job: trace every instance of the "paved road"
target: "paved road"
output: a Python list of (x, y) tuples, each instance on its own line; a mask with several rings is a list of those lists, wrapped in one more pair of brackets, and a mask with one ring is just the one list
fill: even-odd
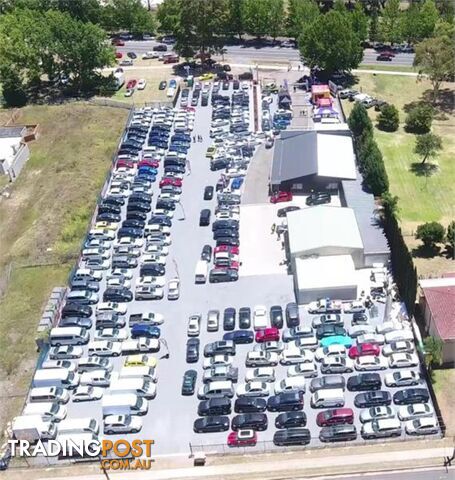
[(443, 467), (436, 468), (415, 469), (404, 471), (402, 470), (387, 472), (364, 474), (353, 474), (338, 476), (328, 476), (314, 477), (313, 480), (335, 480), (333, 479), (342, 480), (351, 480), (354, 478), (359, 478), (371, 480), (449, 480), (454, 478), (454, 473), (453, 469), (447, 470)]
[[(259, 48), (251, 47), (245, 47), (240, 45), (226, 46), (225, 59), (235, 63), (256, 63), (254, 62), (278, 63), (300, 61), (300, 56), (298, 50), (293, 48), (271, 47), (263, 47)], [(364, 58), (362, 64), (367, 65), (380, 65), (405, 66), (412, 66), (414, 58), (414, 54), (403, 53), (397, 54), (391, 62), (382, 62), (376, 60), (377, 54), (373, 49), (366, 49), (364, 52)], [(141, 55), (145, 52), (153, 49), (157, 42), (153, 41), (128, 41), (124, 47), (118, 47), (117, 50), (123, 53), (133, 51), (137, 54)], [(172, 46), (168, 46), (169, 52)]]

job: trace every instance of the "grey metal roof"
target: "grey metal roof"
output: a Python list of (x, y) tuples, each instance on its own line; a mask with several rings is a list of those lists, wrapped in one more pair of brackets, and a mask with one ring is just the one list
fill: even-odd
[(317, 133), (314, 131), (282, 131), (280, 137), (275, 143), (271, 175), (271, 184), (276, 185), (284, 181), (305, 176), (317, 174), (318, 169), (317, 146)]
[(23, 126), (4, 126), (0, 127), (0, 138), (10, 138), (21, 137), (26, 127), (22, 125)]
[(344, 180), (341, 182), (347, 207), (352, 208), (354, 211), (364, 247), (364, 255), (372, 254), (389, 253), (390, 251), (388, 243), (382, 228), (375, 214), (376, 207), (373, 194), (366, 192), (362, 189), (362, 180), (358, 171), (356, 180)]

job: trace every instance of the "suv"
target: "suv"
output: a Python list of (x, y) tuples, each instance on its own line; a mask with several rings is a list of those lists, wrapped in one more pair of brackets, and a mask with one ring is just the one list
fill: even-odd
[(239, 328), (244, 329), (249, 329), (251, 325), (251, 309), (248, 307), (241, 307), (239, 310)]
[(277, 430), (275, 433), (273, 439), (274, 444), (278, 446), (293, 445), (305, 445), (310, 443), (311, 439), (311, 434), (309, 429), (303, 428), (287, 428), (289, 429)]
[(267, 407), (267, 402), (264, 398), (243, 396), (245, 397), (240, 397), (236, 399), (234, 406), (234, 411), (237, 413), (247, 413), (264, 412)]
[(296, 411), (294, 412), (287, 412), (279, 414), (275, 419), (275, 427), (279, 429), (293, 427), (305, 427), (307, 422), (306, 414), (302, 411)]
[(321, 442), (347, 441), (351, 441), (357, 439), (357, 431), (355, 425), (333, 425), (335, 426), (323, 427), (320, 432), (319, 438)]
[(310, 384), (310, 391), (313, 393), (319, 390), (326, 389), (340, 389), (344, 390), (346, 385), (345, 378), (341, 375), (328, 375), (313, 379)]
[(395, 418), (391, 418), (387, 419), (377, 419), (366, 423), (362, 425), (361, 434), (364, 439), (385, 438), (396, 436), (401, 436), (401, 424), (399, 420)]
[(278, 328), (279, 329), (283, 327), (283, 312), (282, 307), (278, 305), (273, 305), (275, 306), (270, 307), (270, 315), (271, 323), (272, 327)]
[(290, 328), (299, 326), (300, 322), (298, 306), (295, 302), (291, 302), (286, 305), (286, 317), (287, 327)]
[(318, 413), (316, 419), (317, 425), (323, 427), (335, 425), (353, 424), (354, 418), (353, 410), (349, 408), (340, 408), (336, 409), (332, 409), (328, 410)]
[(303, 410), (303, 405), (304, 399), (303, 392), (297, 392), (286, 392), (270, 397), (267, 401), (267, 407), (268, 411), (275, 412), (292, 411)]
[(231, 425), (232, 430), (236, 431), (242, 429), (252, 429), (258, 431), (262, 431), (266, 430), (268, 426), (268, 422), (267, 415), (263, 413), (247, 413), (245, 414), (236, 415), (232, 420)]
[(204, 357), (212, 357), (219, 354), (228, 355), (235, 355), (236, 349), (235, 345), (233, 341), (218, 341), (207, 344), (204, 349)]
[(347, 389), (350, 391), (356, 391), (379, 390), (382, 385), (381, 376), (377, 373), (363, 373), (358, 375), (349, 377), (347, 383)]
[(220, 397), (218, 398), (212, 398), (208, 400), (200, 402), (198, 408), (198, 412), (197, 412), (199, 416), (220, 415), (229, 415), (231, 412), (231, 400), (226, 397)]

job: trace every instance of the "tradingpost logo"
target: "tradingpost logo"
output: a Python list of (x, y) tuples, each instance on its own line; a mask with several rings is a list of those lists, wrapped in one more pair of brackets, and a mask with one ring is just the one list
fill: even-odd
[(65, 458), (70, 458), (75, 456), (84, 457), (98, 457), (100, 460), (100, 467), (104, 470), (149, 470), (154, 461), (151, 457), (154, 440), (142, 439), (138, 439), (131, 441), (124, 439), (120, 439), (115, 441), (107, 440), (94, 440), (63, 439), (59, 440), (49, 440), (45, 442), (39, 441), (33, 444), (26, 440), (8, 440), (11, 450), (12, 456), (21, 457), (36, 457), (41, 456)]

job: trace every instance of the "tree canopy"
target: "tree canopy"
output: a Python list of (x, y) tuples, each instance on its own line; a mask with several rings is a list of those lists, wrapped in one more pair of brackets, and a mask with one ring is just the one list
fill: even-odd
[(312, 0), (290, 0), (288, 5), (286, 22), (287, 34), (291, 37), (297, 40), (303, 32), (320, 14), (317, 4)]

